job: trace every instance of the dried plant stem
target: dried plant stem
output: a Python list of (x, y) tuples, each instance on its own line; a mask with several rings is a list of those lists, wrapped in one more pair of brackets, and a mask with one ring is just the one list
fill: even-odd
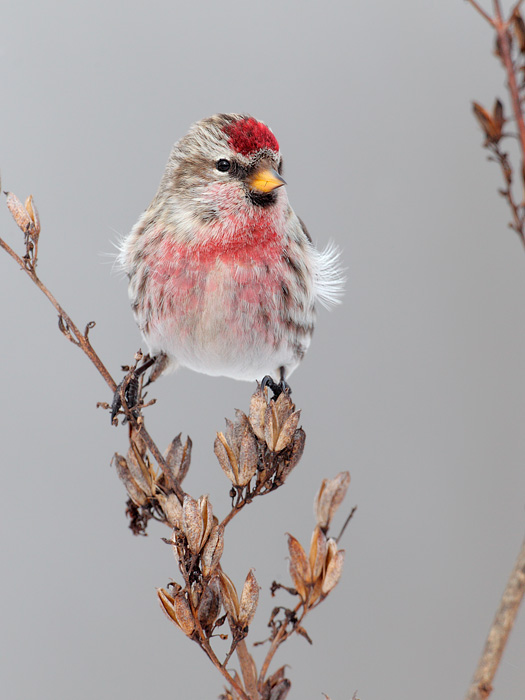
[[(32, 281), (47, 298), (58, 312), (60, 329), (65, 337), (76, 346), (80, 348), (91, 361), (105, 381), (113, 393), (117, 390), (117, 384), (94, 349), (89, 339), (89, 330), (95, 326), (93, 322), (87, 324), (83, 334), (55, 297), (44, 284), (37, 275), (33, 265), (29, 264), (12, 249), (1, 237), (0, 246), (13, 258)], [(138, 420), (131, 411), (126, 411), (128, 420), (135, 430), (140, 433), (159, 466), (166, 475), (181, 504), (184, 497), (184, 492), (178, 483), (174, 482), (171, 478), (164, 459), (160, 451), (144, 426), (142, 418)]]
[(83, 335), (53, 295), (42, 282), (38, 277), (33, 267), (28, 267), (23, 259), (13, 251), (13, 250), (4, 240), (0, 238), (0, 246), (18, 263), (20, 267), (29, 277), (33, 282), (44, 294), (56, 309), (62, 322), (61, 330), (66, 337), (74, 344), (81, 348), (95, 366), (110, 388), (112, 392), (116, 391), (117, 385), (89, 341), (88, 334), (89, 329), (93, 327), (93, 324), (88, 324)]
[[(493, 25), (496, 31), (500, 48), (502, 60), (507, 74), (508, 86), (511, 98), (513, 111), (518, 129), (520, 147), (522, 164), (525, 163), (525, 123), (521, 107), (521, 102), (515, 74), (514, 66), (511, 55), (511, 49), (509, 31), (509, 20), (504, 21), (502, 17), (500, 4), (499, 0), (494, 0), (495, 17), (493, 21)], [(524, 246), (525, 246), (525, 235), (522, 225), (515, 228)], [(515, 7), (513, 11), (519, 7), (521, 3), (520, 0)]]
[(208, 657), (227, 681), (235, 690), (241, 699), (242, 700), (258, 700), (258, 696), (248, 695), (240, 685), (230, 674), (226, 669), (224, 665), (222, 665), (218, 659), (201, 629), (202, 636), (201, 645)]
[(169, 484), (173, 489), (180, 503), (183, 503), (185, 493), (178, 482), (173, 479), (162, 454), (154, 441), (149, 434), (145, 427), (143, 421), (138, 421), (129, 411), (128, 419), (131, 426), (140, 433), (149, 450), (155, 459), (158, 465), (165, 475)]
[(246, 690), (251, 700), (259, 700), (259, 694), (257, 686), (257, 676), (252, 657), (248, 651), (245, 640), (240, 640), (236, 647), (236, 651), (240, 666)]
[(493, 25), (493, 21), (491, 17), (483, 10), (475, 0), (467, 0), (476, 10), (489, 24)]
[(510, 633), (516, 618), (520, 604), (525, 593), (525, 541), (524, 541), (513, 570), (510, 576), (485, 644), (484, 649), (474, 676), (472, 684), (466, 696), (466, 700), (486, 700), (492, 691), (492, 682), (498, 667)]
[[(491, 20), (497, 35), (500, 47), (501, 55), (507, 76), (509, 90), (511, 97), (514, 115), (518, 129), (522, 160), (525, 160), (525, 123), (522, 112), (519, 91), (517, 84), (513, 61), (512, 62), (509, 29), (510, 20), (503, 20), (500, 4), (499, 0), (494, 0), (495, 17)], [(511, 17), (521, 4), (522, 0), (519, 0), (510, 14)]]
[[(491, 26), (496, 34), (496, 54), (501, 61), (506, 75), (513, 115), (517, 129), (516, 137), (519, 145), (522, 181), (525, 185), (525, 121), (522, 109), (524, 82), (518, 83), (525, 67), (525, 24), (519, 10), (522, 0), (516, 3), (510, 11), (507, 20), (503, 16), (500, 0), (493, 0), (493, 17), (484, 11), (475, 0), (467, 0)], [(502, 598), (471, 685), (465, 700), (486, 700), (492, 691), (492, 683), (525, 592), (525, 546), (524, 542)], [(484, 147), (489, 149), (492, 155), (489, 159), (499, 163), (506, 185), (500, 192), (507, 200), (512, 213), (511, 228), (516, 231), (525, 247), (525, 198), (518, 205), (512, 193), (513, 171), (509, 156), (500, 147), (501, 140), (511, 135), (502, 132), (504, 122), (503, 105), (500, 100), (496, 100), (492, 115), (477, 103), (473, 103), (474, 112), (486, 136)]]
[[(524, 68), (513, 59), (512, 50), (513, 43), (512, 30), (516, 30), (516, 25), (523, 27), (522, 19), (518, 11), (522, 0), (516, 3), (510, 12), (507, 20), (503, 18), (500, 0), (493, 0), (494, 17), (485, 12), (475, 0), (467, 0), (484, 19), (489, 23), (496, 33), (496, 52), (502, 63), (507, 79), (507, 87), (509, 92), (513, 115), (517, 128), (516, 138), (519, 144), (521, 156), (521, 178), (525, 184), (525, 121), (522, 109), (522, 98), (516, 75)], [(518, 235), (525, 247), (525, 198), (519, 206), (513, 196), (511, 187), (513, 179), (513, 171), (507, 154), (500, 149), (499, 140), (510, 135), (502, 133), (501, 128), (503, 121), (503, 107), (500, 103), (502, 121), (497, 130), (497, 135), (491, 134), (485, 129), (486, 139), (485, 146), (494, 153), (494, 158), (500, 165), (507, 188), (499, 192), (506, 198), (512, 213), (513, 220), (510, 226)], [(493, 119), (486, 111), (481, 108), (481, 112), (490, 119), (489, 129), (495, 126)], [(474, 103), (475, 111), (481, 107)], [(523, 47), (519, 55), (523, 58)]]
[[(259, 676), (259, 689), (262, 689), (263, 683), (272, 660), (278, 648), (290, 635), (290, 631), (288, 631), (286, 622), (283, 622), (271, 644), (270, 648), (263, 662)], [(293, 611), (295, 615), (300, 609), (303, 604), (302, 600), (301, 602), (297, 604)], [(306, 607), (298, 621), (298, 625), (301, 623), (306, 613)]]

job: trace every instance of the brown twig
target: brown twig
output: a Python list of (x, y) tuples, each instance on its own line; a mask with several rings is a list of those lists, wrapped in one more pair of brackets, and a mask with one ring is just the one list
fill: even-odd
[[(511, 10), (507, 20), (503, 17), (500, 0), (493, 0), (493, 17), (489, 16), (475, 0), (467, 0), (493, 28), (496, 34), (496, 54), (501, 60), (507, 79), (507, 83), (514, 119), (516, 123), (521, 162), (521, 178), (525, 186), (525, 121), (522, 109), (524, 83), (518, 86), (517, 74), (525, 70), (525, 24), (519, 12), (522, 1), (517, 2)], [(492, 683), (525, 592), (525, 541), (511, 574), (486, 642), (485, 647), (466, 698), (468, 700), (485, 700), (492, 692)], [(507, 200), (512, 214), (511, 228), (516, 231), (525, 246), (525, 197), (518, 205), (512, 192), (513, 172), (509, 156), (500, 148), (500, 141), (508, 136), (501, 131), (505, 122), (502, 103), (497, 99), (492, 115), (477, 103), (473, 105), (475, 114), (485, 133), (486, 139), (484, 146), (492, 153), (491, 159), (499, 163), (506, 185), (500, 192)], [(513, 58), (513, 40), (518, 48), (516, 58)]]
[(240, 685), (220, 662), (213, 651), (208, 641), (207, 640), (201, 645), (208, 657), (223, 676), (234, 689), (242, 700), (252, 700), (252, 697), (247, 695), (243, 688)]
[(513, 16), (521, 4), (522, 0), (517, 3), (512, 10), (508, 20), (503, 19), (499, 0), (494, 0), (495, 17), (493, 19), (493, 25), (498, 37), (502, 60), (506, 71), (508, 81), (508, 85), (513, 107), (514, 116), (518, 126), (520, 145), (522, 157), (525, 157), (525, 123), (521, 109), (519, 91), (516, 79), (513, 61), (511, 55), (511, 40), (508, 31)]
[(493, 26), (494, 26), (494, 22), (492, 18), (481, 7), (475, 0), (467, 0), (476, 10), (487, 22)]
[[(263, 662), (259, 675), (259, 691), (261, 691), (264, 683), (265, 678), (272, 660), (278, 648), (293, 632), (295, 628), (288, 630), (289, 620), (284, 620), (271, 643), (271, 645)], [(306, 606), (297, 622), (298, 625), (300, 625), (308, 610)], [(300, 601), (293, 610), (294, 615), (298, 612), (303, 605), (303, 601)]]
[(204, 633), (204, 632), (198, 618), (197, 612), (190, 599), (189, 603), (193, 614), (198, 636), (199, 636), (198, 643), (205, 652), (214, 665), (235, 690), (238, 694), (241, 700), (256, 700), (258, 699), (250, 694), (247, 694), (241, 686), (231, 675), (226, 669), (225, 664), (221, 664)]
[(353, 517), (354, 515), (357, 510), (357, 506), (354, 506), (351, 510), (344, 523), (339, 534), (335, 539), (336, 543), (340, 543), (339, 542), (347, 527), (350, 521)]
[(252, 657), (248, 651), (245, 640), (243, 639), (238, 642), (236, 647), (236, 651), (241, 669), (246, 690), (251, 700), (259, 700), (259, 694), (257, 684), (257, 674), (254, 666)]
[(92, 323), (87, 325), (85, 333), (81, 333), (78, 328), (54, 296), (42, 282), (37, 275), (34, 268), (29, 268), (21, 257), (0, 237), (0, 246), (17, 262), (20, 267), (53, 305), (57, 311), (62, 324), (61, 329), (62, 333), (75, 345), (81, 348), (95, 366), (108, 385), (111, 391), (115, 392), (117, 385), (98, 355), (93, 348), (88, 337), (89, 329), (93, 327)]
[[(89, 338), (89, 330), (94, 327), (94, 322), (88, 323), (83, 334), (69, 315), (59, 303), (55, 297), (41, 280), (36, 273), (34, 265), (29, 265), (0, 237), (0, 246), (12, 257), (31, 280), (53, 305), (59, 316), (59, 327), (64, 336), (76, 346), (80, 348), (91, 361), (114, 394), (117, 388), (117, 384), (94, 349)], [(184, 492), (178, 483), (172, 480), (167, 469), (164, 457), (146, 429), (142, 419), (137, 419), (126, 406), (126, 415), (130, 423), (141, 435), (159, 466), (166, 475), (181, 504), (184, 497)]]
[(486, 641), (485, 646), (473, 679), (472, 683), (466, 696), (466, 700), (486, 700), (492, 691), (492, 683), (518, 612), (519, 607), (525, 593), (525, 540), (509, 578), (498, 609)]
[[(511, 33), (511, 26), (514, 30), (522, 32), (523, 22), (518, 10), (523, 0), (518, 1), (511, 10), (508, 19), (503, 18), (501, 7), (499, 0), (493, 0), (494, 15), (490, 16), (475, 0), (467, 0), (474, 8), (493, 28), (496, 34), (496, 52), (502, 63), (507, 79), (507, 87), (509, 92), (513, 115), (518, 131), (517, 135), (521, 156), (521, 175), (525, 185), (525, 121), (521, 105), (522, 99), (516, 75), (524, 66), (518, 66), (512, 55), (512, 47), (513, 41)], [(506, 189), (499, 191), (507, 200), (512, 213), (513, 222), (509, 225), (518, 235), (525, 247), (525, 200), (519, 205), (515, 202), (511, 188), (513, 173), (507, 154), (499, 149), (499, 140), (510, 135), (501, 133), (501, 123), (498, 129), (499, 133), (495, 136), (489, 132), (494, 125), (493, 117), (475, 104), (475, 113), (478, 108), (489, 118), (488, 129), (484, 129), (487, 137), (485, 145), (494, 155), (494, 159), (500, 164), (506, 184)], [(519, 55), (523, 61), (524, 48), (521, 47)], [(500, 102), (500, 108), (504, 109)]]
[(268, 482), (266, 481), (258, 484), (254, 490), (249, 493), (248, 497), (243, 498), (238, 504), (235, 504), (225, 518), (222, 520), (221, 525), (224, 527), (243, 509), (246, 504), (251, 502), (255, 497), (268, 493), (270, 489), (262, 491), (267, 486)]

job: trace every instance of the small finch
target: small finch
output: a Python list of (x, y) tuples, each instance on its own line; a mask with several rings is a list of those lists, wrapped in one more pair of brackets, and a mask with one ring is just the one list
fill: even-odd
[(121, 245), (120, 264), (129, 277), (129, 295), (135, 318), (152, 357), (157, 357), (157, 372), (182, 366), (205, 374), (254, 381), (269, 375), (280, 380), (282, 386), (302, 359), (310, 343), (314, 325), (316, 301), (326, 305), (339, 301), (343, 284), (337, 251), (331, 246), (321, 253), (314, 247), (306, 229), (289, 204), (282, 176), (282, 158), (277, 140), (268, 126), (248, 115), (219, 114), (196, 123), (173, 148), (155, 198)]

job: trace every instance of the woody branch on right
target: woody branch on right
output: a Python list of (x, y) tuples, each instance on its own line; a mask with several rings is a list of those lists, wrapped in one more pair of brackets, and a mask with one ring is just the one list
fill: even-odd
[[(511, 215), (509, 227), (515, 231), (525, 247), (525, 123), (523, 106), (525, 98), (525, 24), (520, 10), (521, 0), (510, 10), (508, 16), (504, 16), (500, 0), (492, 0), (492, 15), (485, 11), (476, 0), (467, 0), (492, 28), (495, 36), (494, 54), (504, 70), (507, 94), (506, 98), (496, 97), (492, 109), (487, 108), (473, 101), (474, 114), (484, 134), (483, 146), (489, 153), (489, 160), (496, 162), (501, 170), (503, 181), (499, 194), (507, 201)], [(492, 684), (525, 592), (525, 545), (524, 541), (508, 581), (487, 637), (486, 642), (471, 684), (465, 700), (485, 700), (492, 693)]]

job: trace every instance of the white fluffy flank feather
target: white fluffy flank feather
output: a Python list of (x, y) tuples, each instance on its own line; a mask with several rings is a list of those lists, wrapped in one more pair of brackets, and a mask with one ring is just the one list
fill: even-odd
[(333, 242), (329, 242), (324, 250), (320, 251), (313, 249), (315, 262), (314, 281), (314, 291), (316, 299), (326, 308), (341, 303), (344, 294), (344, 290), (346, 279), (340, 260), (341, 256), (341, 251)]

